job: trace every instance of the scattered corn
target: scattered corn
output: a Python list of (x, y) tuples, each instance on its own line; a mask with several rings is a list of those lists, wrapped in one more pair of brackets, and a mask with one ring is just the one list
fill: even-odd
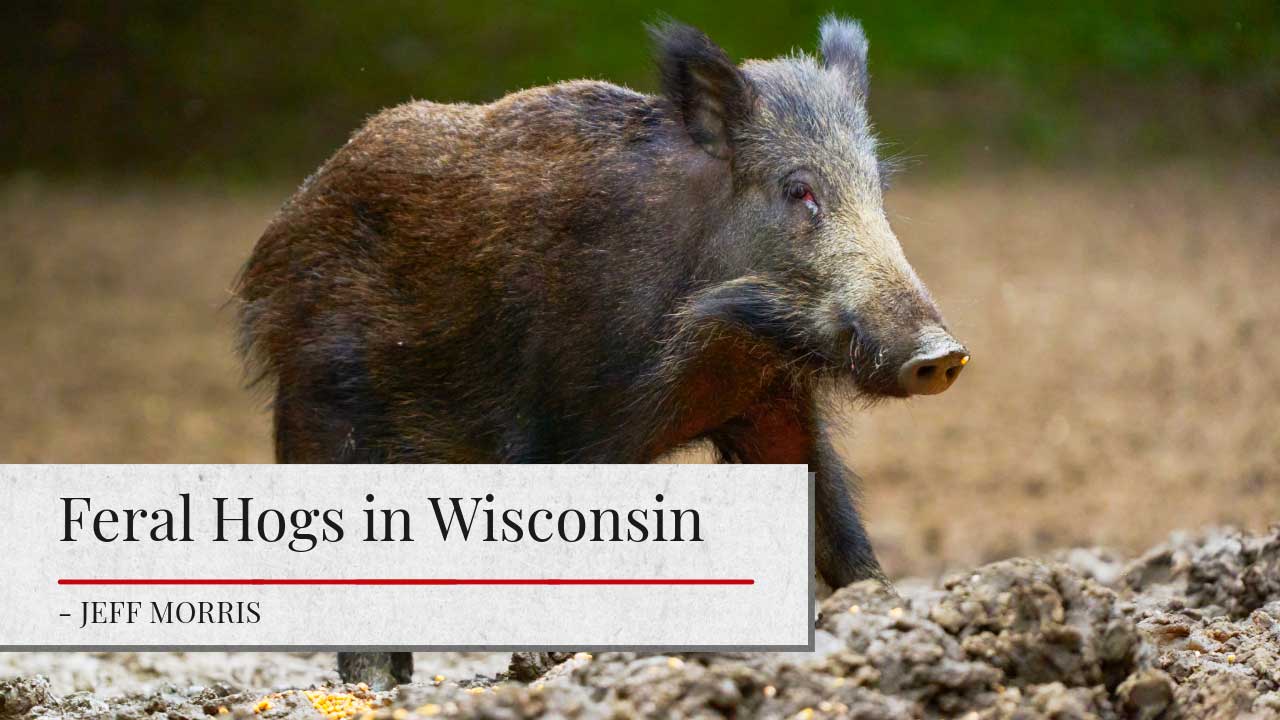
[(445, 682), (445, 676), (440, 674), (436, 674), (433, 679), (435, 683), (439, 684)]
[(409, 712), (403, 708), (398, 708), (393, 711), (392, 716), (393, 720), (404, 720), (409, 716)]
[(254, 713), (261, 713), (270, 710), (272, 707), (272, 703), (264, 698), (258, 702), (254, 709)]
[(849, 607), (848, 612), (852, 614), (856, 614), (860, 613), (861, 609), (859, 605), (856, 604)]
[(319, 690), (303, 692), (304, 696), (310, 701), (314, 709), (329, 720), (340, 720), (353, 717), (359, 714), (372, 712), (373, 709), (368, 702), (349, 693), (329, 693)]
[(425, 716), (434, 716), (440, 714), (441, 710), (440, 704), (429, 703), (418, 707), (415, 711), (417, 714)]
[(674, 669), (680, 669), (684, 664), (683, 659), (676, 657), (668, 657), (667, 662), (669, 668)]
[(465, 692), (469, 694), (475, 695), (484, 694), (486, 690), (484, 687), (470, 687), (472, 688), (467, 688)]
[(1235, 663), (1236, 661), (1236, 655), (1232, 654), (1229, 654), (1226, 659), (1228, 663)]
[(217, 711), (217, 715), (225, 715), (230, 713), (229, 709), (225, 706), (218, 706)]
[(579, 652), (574, 655), (574, 660), (585, 661), (583, 662), (592, 660), (593, 656), (589, 653), (585, 652)]
[(797, 714), (797, 718), (799, 718), (802, 720), (808, 720), (814, 716), (814, 710), (810, 707), (806, 707)]

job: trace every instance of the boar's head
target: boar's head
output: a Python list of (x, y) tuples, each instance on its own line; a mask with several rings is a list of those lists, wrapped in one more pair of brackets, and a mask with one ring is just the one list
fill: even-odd
[(968, 350), (950, 335), (932, 298), (903, 253), (883, 209), (885, 173), (868, 113), (867, 39), (858, 23), (831, 17), (821, 24), (820, 58), (799, 54), (767, 61), (749, 61), (739, 66), (699, 30), (672, 23), (653, 29), (663, 93), (677, 113), (691, 144), (703, 152), (696, 188), (707, 186), (706, 173), (718, 174), (721, 184), (729, 187), (714, 210), (714, 228), (707, 233), (707, 248), (721, 276), (733, 278), (697, 297), (695, 310), (701, 315), (735, 323), (788, 345), (806, 361), (838, 375), (852, 376), (857, 388), (869, 397), (941, 393), (949, 387), (968, 360)]

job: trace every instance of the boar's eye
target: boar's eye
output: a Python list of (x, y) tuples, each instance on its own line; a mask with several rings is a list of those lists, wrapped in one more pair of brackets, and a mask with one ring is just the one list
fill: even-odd
[(812, 214), (816, 215), (819, 208), (814, 194), (811, 187), (806, 183), (799, 181), (792, 181), (786, 185), (786, 193), (789, 199), (798, 202), (803, 202)]

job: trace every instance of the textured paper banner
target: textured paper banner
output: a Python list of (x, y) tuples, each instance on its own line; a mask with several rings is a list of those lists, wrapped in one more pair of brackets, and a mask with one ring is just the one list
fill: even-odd
[[(520, 648), (804, 649), (813, 645), (812, 481), (804, 466), (716, 465), (136, 465), (0, 465), (0, 537), (6, 580), (0, 587), (0, 649), (321, 648), (509, 649)], [(469, 522), (468, 539), (461, 537), (461, 519)]]

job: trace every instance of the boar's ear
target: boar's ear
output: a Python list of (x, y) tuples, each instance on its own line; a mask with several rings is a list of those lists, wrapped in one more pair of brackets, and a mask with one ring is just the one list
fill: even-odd
[(732, 154), (734, 134), (750, 114), (754, 97), (750, 82), (724, 51), (699, 30), (679, 23), (669, 22), (649, 29), (655, 45), (662, 92), (674, 105), (692, 139), (710, 154), (720, 158), (729, 158)]
[(867, 66), (868, 42), (861, 25), (856, 21), (842, 19), (834, 15), (829, 15), (822, 21), (820, 29), (820, 48), (826, 67), (840, 72), (848, 81), (855, 95), (864, 101), (868, 95), (869, 85)]

